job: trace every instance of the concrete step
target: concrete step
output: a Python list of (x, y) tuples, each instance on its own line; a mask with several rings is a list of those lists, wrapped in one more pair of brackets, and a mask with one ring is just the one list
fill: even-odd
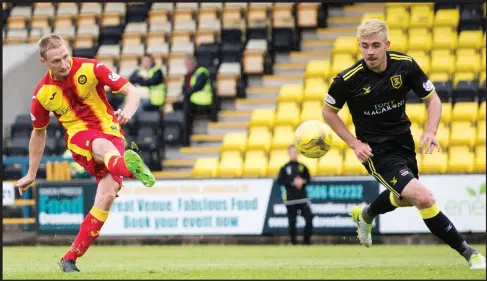
[(328, 27), (355, 27), (360, 24), (361, 16), (361, 15), (357, 16), (352, 16), (334, 17), (330, 17), (328, 20)]
[(301, 39), (304, 40), (313, 40), (317, 39), (317, 35), (315, 31), (316, 30), (303, 30), (301, 33)]
[(301, 51), (304, 52), (318, 52), (331, 51), (332, 47), (333, 47), (334, 39), (319, 39), (315, 40), (303, 40), (301, 44)]
[(225, 110), (227, 111), (220, 111), (218, 120), (222, 122), (234, 122), (245, 121), (249, 121), (252, 113), (252, 111), (231, 111)]
[(192, 142), (199, 142), (203, 143), (214, 142), (220, 142), (223, 140), (224, 136), (224, 134), (211, 134), (213, 135), (207, 134), (193, 134), (191, 137)]
[(167, 159), (163, 161), (163, 165), (165, 169), (168, 168), (192, 168), (194, 164), (195, 160), (191, 159)]
[(237, 111), (238, 110), (252, 110), (260, 108), (276, 108), (277, 98), (260, 98), (256, 99), (252, 98), (248, 98), (246, 99), (237, 99), (236, 104)]
[(286, 63), (290, 62), (289, 57), (289, 53), (277, 53), (275, 57), (275, 63)]
[(275, 75), (288, 74), (299, 74), (304, 72), (306, 68), (307, 63), (291, 63), (287, 62), (289, 63), (276, 63), (274, 66), (274, 73)]
[(356, 34), (356, 27), (331, 27), (327, 28), (323, 28), (317, 29), (317, 33), (319, 40), (324, 39), (324, 40), (328, 39), (332, 39), (333, 40), (340, 36), (355, 36)]
[(180, 155), (179, 159), (195, 159), (203, 157), (218, 157), (220, 150), (220, 146), (216, 147), (196, 147), (190, 146), (192, 147), (181, 147), (179, 153), (180, 151)]
[(266, 86), (281, 86), (284, 84), (298, 84), (302, 83), (304, 75), (304, 70), (302, 73), (298, 74), (288, 74), (272, 75), (268, 75), (264, 76), (263, 81), (263, 85)]
[(319, 51), (317, 52), (291, 52), (290, 57), (291, 61), (294, 62), (301, 62), (306, 63), (312, 60), (329, 60), (330, 58), (331, 51), (327, 51), (323, 52)]
[(249, 76), (247, 81), (247, 85), (248, 87), (253, 86), (262, 86), (262, 77), (260, 76)]
[(213, 122), (208, 124), (208, 133), (211, 134), (225, 134), (231, 132), (243, 132), (247, 131), (248, 126), (248, 122)]
[(273, 98), (277, 98), (279, 94), (280, 87), (275, 87), (271, 86), (267, 87), (258, 86), (254, 86), (252, 87), (248, 87), (247, 90), (247, 98), (256, 98), (254, 99), (261, 98), (267, 98), (265, 99)]
[(160, 180), (167, 179), (183, 179), (190, 178), (191, 176), (191, 169), (186, 169), (188, 170), (167, 170), (156, 172), (153, 173), (156, 179)]
[(384, 4), (382, 3), (360, 3), (362, 4), (358, 4), (344, 7), (344, 15), (345, 17), (352, 16), (361, 16), (365, 13), (383, 13), (384, 11)]

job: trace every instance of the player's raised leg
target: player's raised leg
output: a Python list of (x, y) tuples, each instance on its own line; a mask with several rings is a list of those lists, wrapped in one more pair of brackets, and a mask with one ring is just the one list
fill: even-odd
[(486, 259), (477, 251), (470, 246), (458, 232), (453, 224), (444, 213), (443, 214), (436, 203), (432, 194), (421, 182), (416, 179), (412, 179), (405, 187), (401, 195), (416, 206), (425, 223), (431, 232), (455, 250), (467, 260), (471, 266), (471, 269), (486, 269)]

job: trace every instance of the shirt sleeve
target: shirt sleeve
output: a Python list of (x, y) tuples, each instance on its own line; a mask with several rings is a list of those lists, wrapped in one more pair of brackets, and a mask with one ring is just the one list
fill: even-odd
[(112, 93), (117, 93), (121, 91), (129, 82), (127, 79), (112, 71), (108, 68), (102, 63), (98, 62), (96, 62), (94, 70), (94, 73), (98, 81), (104, 85), (102, 86), (108, 86), (112, 89)]
[(346, 86), (342, 76), (338, 74), (334, 79), (332, 83), (329, 88), (328, 92), (325, 97), (325, 104), (330, 107), (335, 109), (338, 110), (342, 109), (347, 100), (347, 95), (348, 97)]
[(433, 84), (414, 59), (413, 58), (410, 74), (409, 72), (410, 77), (409, 81), (410, 83), (410, 87), (417, 96), (422, 99), (428, 98), (432, 93), (435, 88)]
[(34, 129), (42, 129), (46, 128), (48, 124), (50, 119), (49, 114), (50, 112), (44, 108), (35, 95), (32, 100), (31, 107), (31, 112), (30, 110), (32, 123)]

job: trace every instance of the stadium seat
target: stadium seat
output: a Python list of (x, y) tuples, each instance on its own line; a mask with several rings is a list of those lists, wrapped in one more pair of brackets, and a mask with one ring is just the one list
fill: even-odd
[(450, 75), (454, 72), (455, 68), (455, 62), (454, 57), (450, 51), (446, 50), (442, 49), (444, 50), (432, 50), (431, 53), (432, 58), (431, 65), (431, 72), (434, 73), (440, 73), (442, 72), (447, 74)]
[(417, 147), (418, 147), (420, 142), (420, 138), (424, 132), (423, 128), (423, 124), (416, 123), (412, 123), (410, 128), (413, 139), (416, 146)]
[(475, 147), (475, 163), (474, 167), (475, 172), (480, 173), (485, 173), (486, 171), (486, 146), (484, 145), (480, 145)]
[(363, 165), (357, 158), (354, 151), (352, 149), (348, 149), (345, 151), (345, 155), (343, 165), (342, 175), (347, 176), (352, 176), (367, 175), (368, 173), (366, 169)]
[(301, 2), (297, 4), (296, 12), (297, 23), (298, 27), (304, 27), (302, 28), (311, 27), (316, 27), (318, 23), (318, 15), (319, 3), (311, 3)]
[(311, 100), (313, 101), (307, 101), (303, 102), (302, 106), (300, 122), (302, 122), (310, 120), (320, 120), (324, 121), (322, 115), (322, 104), (320, 101), (316, 100)]
[(475, 157), (474, 153), (470, 151), (470, 148), (466, 146), (450, 146), (449, 149), (448, 165), (447, 172), (450, 173), (471, 173), (474, 171)]
[(443, 174), (447, 171), (448, 165), (448, 157), (447, 153), (442, 151), (440, 152), (435, 151), (434, 153), (430, 154), (424, 154), (422, 158), (422, 168), (421, 172), (425, 174)]
[(468, 121), (458, 121), (451, 123), (451, 128), (450, 145), (467, 145), (471, 147), (475, 146), (476, 136), (476, 128)]
[(294, 137), (294, 130), (292, 126), (287, 125), (285, 126), (277, 126), (274, 128), (274, 132), (272, 140), (271, 146), (273, 150), (286, 149), (287, 149), (289, 145), (293, 143)]
[(476, 75), (472, 72), (455, 72), (453, 78), (453, 85), (454, 89), (453, 94), (453, 98), (455, 102), (466, 101), (474, 101), (478, 93), (478, 85), (475, 81)]
[(357, 38), (354, 36), (341, 36), (336, 38), (334, 44), (333, 43), (332, 53), (333, 55), (340, 54), (349, 54), (353, 56), (357, 56), (356, 55), (359, 51)]
[(399, 7), (395, 7), (387, 8), (386, 12), (386, 16), (385, 19), (390, 29), (397, 29), (406, 30), (409, 26), (410, 17), (409, 13), (404, 6), (397, 6)]
[(416, 51), (416, 50), (428, 52), (431, 50), (432, 46), (433, 39), (431, 33), (427, 30), (423, 28), (410, 28), (409, 31), (408, 41), (408, 45), (407, 50), (410, 51)]
[(326, 155), (322, 157), (318, 160), (317, 175), (320, 176), (341, 176), (343, 169), (343, 156), (340, 150), (336, 149), (331, 149)]
[(420, 7), (413, 7), (411, 8), (409, 28), (422, 27), (431, 28), (434, 22), (434, 15), (432, 10), (430, 9), (420, 9)]
[(306, 68), (305, 77), (308, 78), (313, 78), (315, 77), (325, 79), (325, 80), (329, 78), (330, 74), (330, 67), (331, 65), (329, 60), (311, 60), (307, 63)]
[(456, 48), (457, 44), (458, 37), (456, 31), (448, 27), (438, 27), (440, 28), (435, 28), (433, 32), (433, 49), (436, 50), (444, 49), (449, 50), (453, 50)]
[(305, 101), (310, 100), (314, 100), (323, 101), (324, 98), (327, 90), (329, 87), (326, 82), (321, 79), (317, 81), (319, 82), (305, 83), (303, 100)]
[(218, 158), (198, 158), (195, 162), (193, 168), (191, 172), (191, 177), (196, 178), (214, 178), (217, 176), (218, 172)]
[(387, 39), (391, 41), (391, 45), (390, 48), (395, 51), (402, 52), (406, 52), (408, 45), (408, 40), (407, 36), (403, 35), (393, 34), (389, 34), (388, 36), (389, 38)]
[(241, 156), (237, 153), (230, 153), (226, 152), (228, 153), (223, 153), (221, 156), (219, 167), (219, 172), (218, 174), (220, 178), (238, 178), (242, 176), (243, 168), (243, 161)]
[(298, 159), (298, 161), (307, 167), (309, 172), (312, 178), (313, 177), (317, 175), (318, 158), (308, 158), (301, 154), (299, 154)]
[(221, 151), (237, 151), (241, 153), (242, 153), (246, 150), (247, 144), (247, 133), (242, 133), (238, 132), (240, 133), (228, 133), (224, 136), (221, 147)]
[(362, 15), (360, 22), (363, 22), (369, 19), (378, 19), (383, 21), (385, 20), (385, 16), (384, 13), (380, 12), (367, 12)]
[(476, 145), (486, 145), (486, 122), (485, 120), (477, 121), (477, 130)]
[(444, 149), (448, 147), (449, 145), (450, 133), (450, 129), (442, 122), (440, 122), (438, 128), (436, 135), (436, 138), (442, 149)]
[(93, 15), (97, 17), (99, 17), (102, 13), (102, 4), (100, 3), (81, 3), (80, 15)]
[(481, 56), (472, 49), (468, 49), (466, 50), (470, 50), (473, 52), (461, 52), (461, 50), (457, 51), (455, 70), (458, 72), (472, 72), (476, 73), (480, 72), (482, 65), (481, 60)]
[(267, 130), (264, 131), (256, 133), (250, 133), (248, 138), (247, 145), (247, 150), (259, 150), (267, 152), (270, 149), (271, 145), (272, 136), (271, 133)]
[(274, 127), (275, 113), (274, 109), (255, 109), (252, 114), (250, 119), (249, 126), (261, 126)]
[(268, 161), (267, 157), (262, 153), (252, 153), (247, 152), (244, 163), (243, 168), (243, 177), (248, 177), (246, 178), (255, 177), (265, 177), (267, 173), (267, 169)]
[(275, 117), (275, 125), (290, 125), (294, 127), (295, 127), (299, 124), (300, 110), (298, 106), (294, 103), (279, 103), (278, 106)]
[(298, 103), (302, 103), (301, 102), (303, 98), (303, 85), (299, 84), (286, 84), (282, 85), (279, 92), (279, 96), (278, 98), (279, 102), (284, 102), (293, 101)]
[(452, 112), (452, 121), (456, 122), (457, 121), (468, 121), (472, 122), (472, 123), (476, 121), (478, 117), (478, 103), (476, 102), (458, 102), (454, 104)]
[(486, 120), (486, 101), (482, 101), (479, 108), (478, 117), (479, 120)]
[(422, 124), (423, 124), (426, 119), (427, 113), (425, 105), (422, 103), (418, 103), (420, 104), (406, 104), (406, 113), (409, 118), (412, 122), (416, 122)]
[(434, 26), (437, 27), (446, 27), (455, 28), (459, 25), (458, 24), (460, 17), (460, 13), (458, 9), (441, 9), (436, 12), (435, 17)]
[(481, 30), (464, 30), (459, 33), (458, 44), (458, 49), (468, 48), (479, 49), (481, 48), (483, 43), (482, 44), (483, 39), (482, 32)]
[(288, 152), (287, 147), (285, 149), (275, 150), (271, 151), (269, 161), (267, 172), (267, 176), (272, 177), (277, 177), (280, 169), (285, 163), (289, 162), (289, 156)]

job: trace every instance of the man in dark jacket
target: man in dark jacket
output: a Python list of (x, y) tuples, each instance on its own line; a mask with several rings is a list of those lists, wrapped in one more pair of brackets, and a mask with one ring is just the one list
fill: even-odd
[(297, 222), (298, 209), (305, 220), (304, 237), (304, 244), (310, 245), (313, 228), (312, 222), (313, 216), (310, 206), (311, 204), (307, 196), (306, 189), (306, 184), (310, 182), (310, 175), (306, 166), (298, 162), (298, 150), (294, 145), (290, 145), (289, 148), (290, 161), (281, 168), (278, 176), (277, 183), (286, 187), (286, 194), (283, 200), (287, 208), (289, 225), (289, 236), (293, 245), (297, 244), (296, 235), (297, 237), (296, 220)]

